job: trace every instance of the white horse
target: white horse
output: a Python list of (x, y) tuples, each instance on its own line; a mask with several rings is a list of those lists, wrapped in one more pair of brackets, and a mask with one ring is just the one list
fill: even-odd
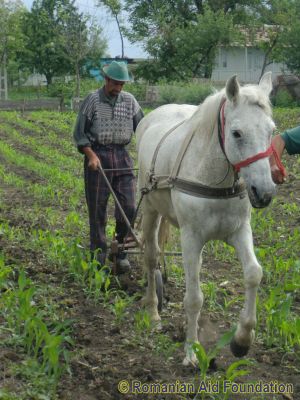
[(199, 106), (170, 104), (155, 109), (142, 120), (137, 129), (137, 140), (139, 167), (139, 189), (148, 192), (143, 199), (143, 234), (145, 242), (145, 260), (148, 276), (148, 286), (145, 301), (146, 307), (153, 321), (160, 320), (157, 307), (158, 302), (155, 285), (155, 271), (159, 254), (157, 235), (161, 215), (180, 229), (182, 252), (186, 283), (184, 305), (187, 318), (187, 326), (184, 365), (196, 364), (196, 357), (192, 350), (192, 344), (197, 341), (198, 320), (203, 302), (203, 296), (199, 283), (202, 250), (205, 243), (212, 239), (220, 239), (234, 246), (244, 271), (245, 293), (245, 302), (231, 346), (231, 350), (236, 357), (245, 355), (254, 339), (254, 331), (256, 324), (256, 293), (262, 277), (262, 269), (255, 256), (250, 221), (251, 207), (266, 207), (270, 202), (275, 191), (275, 186), (272, 180), (268, 156), (272, 153), (271, 138), (275, 125), (272, 119), (269, 95), (272, 89), (271, 73), (267, 73), (261, 79), (259, 85), (240, 86), (235, 76), (229, 79), (224, 89), (210, 96)]

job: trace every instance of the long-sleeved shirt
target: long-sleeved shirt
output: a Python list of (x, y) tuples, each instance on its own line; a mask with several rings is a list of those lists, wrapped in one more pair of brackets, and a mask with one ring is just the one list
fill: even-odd
[(297, 127), (290, 129), (287, 130), (282, 133), (281, 136), (285, 143), (285, 148), (287, 152), (289, 155), (296, 154), (300, 154), (300, 126), (297, 126)]
[(87, 96), (83, 102), (80, 108), (74, 130), (73, 136), (79, 151), (82, 152), (82, 147), (91, 147), (94, 142), (103, 145), (116, 144), (126, 145), (130, 142), (132, 135), (143, 116), (141, 108), (133, 95), (127, 92), (123, 91), (114, 99), (110, 99), (105, 94), (103, 87)]

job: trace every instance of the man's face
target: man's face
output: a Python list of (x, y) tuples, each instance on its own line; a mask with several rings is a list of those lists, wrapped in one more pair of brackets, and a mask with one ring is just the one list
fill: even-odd
[(106, 77), (105, 91), (106, 95), (107, 95), (111, 97), (116, 97), (121, 91), (125, 83), (125, 82), (120, 81), (116, 81), (112, 79)]

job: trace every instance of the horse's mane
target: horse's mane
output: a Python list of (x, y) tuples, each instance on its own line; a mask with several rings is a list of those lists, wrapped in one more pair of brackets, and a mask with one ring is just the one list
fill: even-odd
[[(205, 99), (203, 103), (200, 104), (190, 119), (191, 128), (200, 131), (201, 135), (211, 135), (217, 126), (218, 116), (222, 99), (226, 99), (225, 87), (221, 90), (212, 94)], [(258, 85), (246, 85), (241, 87), (240, 86), (239, 101), (240, 103), (258, 106), (264, 110), (266, 114), (271, 116), (272, 112), (270, 100)]]

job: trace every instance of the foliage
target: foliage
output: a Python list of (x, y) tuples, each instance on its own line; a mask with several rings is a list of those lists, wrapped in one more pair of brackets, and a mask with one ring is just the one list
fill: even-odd
[(36, 295), (36, 289), (31, 280), (27, 278), (24, 271), (20, 270), (16, 287), (8, 287), (9, 270), (4, 264), (2, 256), (0, 267), (2, 277), (1, 286), (0, 286), (3, 291), (2, 303), (0, 309), (0, 313), (5, 319), (8, 327), (14, 334), (13, 336), (19, 337), (19, 341), (27, 352), (29, 354), (38, 361), (40, 361), (40, 369), (52, 376), (57, 380), (63, 371), (63, 366), (60, 361), (60, 355), (65, 355), (65, 362), (67, 359), (67, 354), (63, 347), (66, 342), (71, 344), (72, 342), (69, 336), (70, 330), (68, 326), (69, 322), (57, 323), (51, 331), (44, 321), (41, 313), (38, 309), (34, 300)]
[(125, 0), (125, 9), (129, 14), (129, 21), (131, 25), (131, 29), (128, 33), (130, 38), (134, 41), (143, 41), (146, 45), (149, 38), (158, 33), (163, 25), (172, 23), (176, 26), (183, 26), (192, 21), (197, 21), (198, 16), (205, 14), (205, 5), (213, 12), (222, 12), (225, 14), (232, 15), (235, 19), (235, 23), (241, 23), (247, 14), (249, 9), (252, 5), (256, 4), (256, 0), (248, 0), (250, 1), (241, 0), (233, 2), (229, 0), (222, 0), (217, 2), (213, 0), (206, 1), (196, 0), (180, 0), (176, 1), (170, 0), (165, 1), (159, 0), (150, 1), (146, 0)]
[(64, 41), (63, 46), (68, 57), (71, 68), (69, 72), (76, 75), (76, 85), (75, 96), (79, 98), (80, 92), (80, 77), (82, 69), (89, 60), (90, 65), (93, 60), (100, 60), (106, 48), (105, 40), (101, 39), (102, 29), (94, 24), (88, 24), (88, 17), (83, 14), (78, 12), (77, 8), (73, 4), (70, 4), (61, 17), (63, 21), (61, 32)]
[(230, 332), (225, 333), (219, 340), (215, 347), (211, 349), (207, 354), (203, 346), (199, 343), (195, 343), (191, 346), (197, 358), (201, 372), (201, 380), (205, 380), (208, 369), (209, 369), (210, 363), (217, 355), (222, 348), (228, 344), (229, 344), (233, 337), (234, 333), (234, 331), (230, 331)]
[(124, 90), (130, 92), (137, 100), (138, 101), (145, 101), (146, 97), (146, 95), (147, 85), (142, 83), (126, 83), (124, 87)]
[(149, 38), (148, 37), (146, 49), (153, 58), (150, 60), (141, 64), (136, 71), (137, 76), (143, 74), (145, 78), (151, 82), (156, 82), (164, 76), (167, 80), (186, 80), (192, 77), (210, 77), (218, 45), (230, 43), (236, 35), (231, 17), (222, 11), (213, 12), (210, 8), (205, 7), (203, 14), (199, 14), (195, 20), (186, 22), (183, 26), (177, 25), (175, 20), (167, 23), (161, 22), (160, 30)]
[[(258, 2), (254, 9), (257, 15), (252, 21), (250, 20), (249, 28), (250, 36), (252, 32), (254, 42), (264, 52), (264, 58), (261, 73), (261, 77), (264, 73), (266, 67), (274, 61), (285, 62), (282, 52), (288, 43), (284, 37), (284, 33), (288, 26), (292, 25), (295, 14), (294, 0), (270, 0), (266, 2)], [(256, 31), (262, 31), (266, 38), (256, 38)]]
[(212, 89), (211, 85), (207, 84), (188, 83), (184, 85), (175, 85), (177, 84), (159, 86), (159, 101), (166, 104), (171, 103), (193, 104), (197, 105), (201, 103), (206, 97), (212, 93)]
[[(211, 1), (206, 2), (198, 1), (180, 1), (175, 4), (171, 0), (162, 2), (158, 0), (152, 2), (127, 0), (125, 7), (129, 14), (129, 20), (131, 24), (131, 30), (126, 31), (128, 36), (133, 42), (142, 42), (144, 48), (151, 56), (150, 60), (141, 64), (136, 73), (152, 83), (163, 77), (169, 80), (180, 80), (192, 77), (210, 77), (217, 49), (220, 44), (226, 45), (237, 40), (237, 30), (233, 28), (236, 19), (240, 25), (247, 8), (244, 1), (236, 2), (223, 1), (218, 3)], [(254, 2), (249, 1), (249, 6)]]
[(3, 66), (8, 68), (9, 73), (18, 69), (19, 65), (18, 60), (16, 56), (18, 49), (23, 46), (23, 38), (20, 21), (21, 21), (23, 14), (27, 11), (21, 1), (17, 0), (12, 1), (6, 0), (0, 0), (0, 66), (3, 67)]
[(279, 90), (275, 96), (271, 99), (273, 105), (277, 107), (288, 107), (286, 108), (297, 107), (300, 103), (300, 101), (298, 105), (297, 102), (291, 95), (287, 90)]
[(300, 8), (299, 1), (294, 9), (293, 17), (290, 19), (289, 23), (285, 25), (285, 28), (282, 36), (280, 52), (280, 59), (284, 61), (291, 72), (298, 74), (300, 73), (300, 45), (299, 41), (300, 29)]
[(120, 15), (122, 10), (121, 0), (98, 0), (97, 2), (98, 6), (104, 5), (107, 9), (108, 8), (115, 19), (118, 27), (121, 43), (121, 57), (124, 58), (124, 48), (123, 29), (122, 24), (120, 19)]
[(67, 58), (64, 51), (62, 36), (60, 35), (59, 8), (63, 5), (61, 1), (55, 2), (48, 0), (34, 0), (31, 11), (26, 13), (22, 21), (23, 32), (25, 37), (25, 47), (19, 51), (19, 57), (21, 58), (23, 66), (31, 68), (35, 68), (38, 73), (45, 74), (48, 84), (50, 84), (54, 74), (63, 74), (67, 73), (69, 68)]
[(99, 41), (99, 37), (101, 30), (93, 25), (88, 28), (88, 18), (78, 11), (77, 7), (74, 4), (76, 0), (34, 0), (31, 11), (26, 13), (22, 21), (22, 26), (25, 39), (25, 44), (23, 49), (19, 49), (19, 56), (22, 61), (22, 65), (32, 69), (35, 68), (38, 73), (45, 74), (48, 85), (52, 82), (53, 76), (57, 76), (68, 73), (75, 73), (78, 78), (79, 70), (85, 63), (89, 53), (96, 50), (97, 57), (102, 54), (105, 49), (105, 45), (104, 41)]

